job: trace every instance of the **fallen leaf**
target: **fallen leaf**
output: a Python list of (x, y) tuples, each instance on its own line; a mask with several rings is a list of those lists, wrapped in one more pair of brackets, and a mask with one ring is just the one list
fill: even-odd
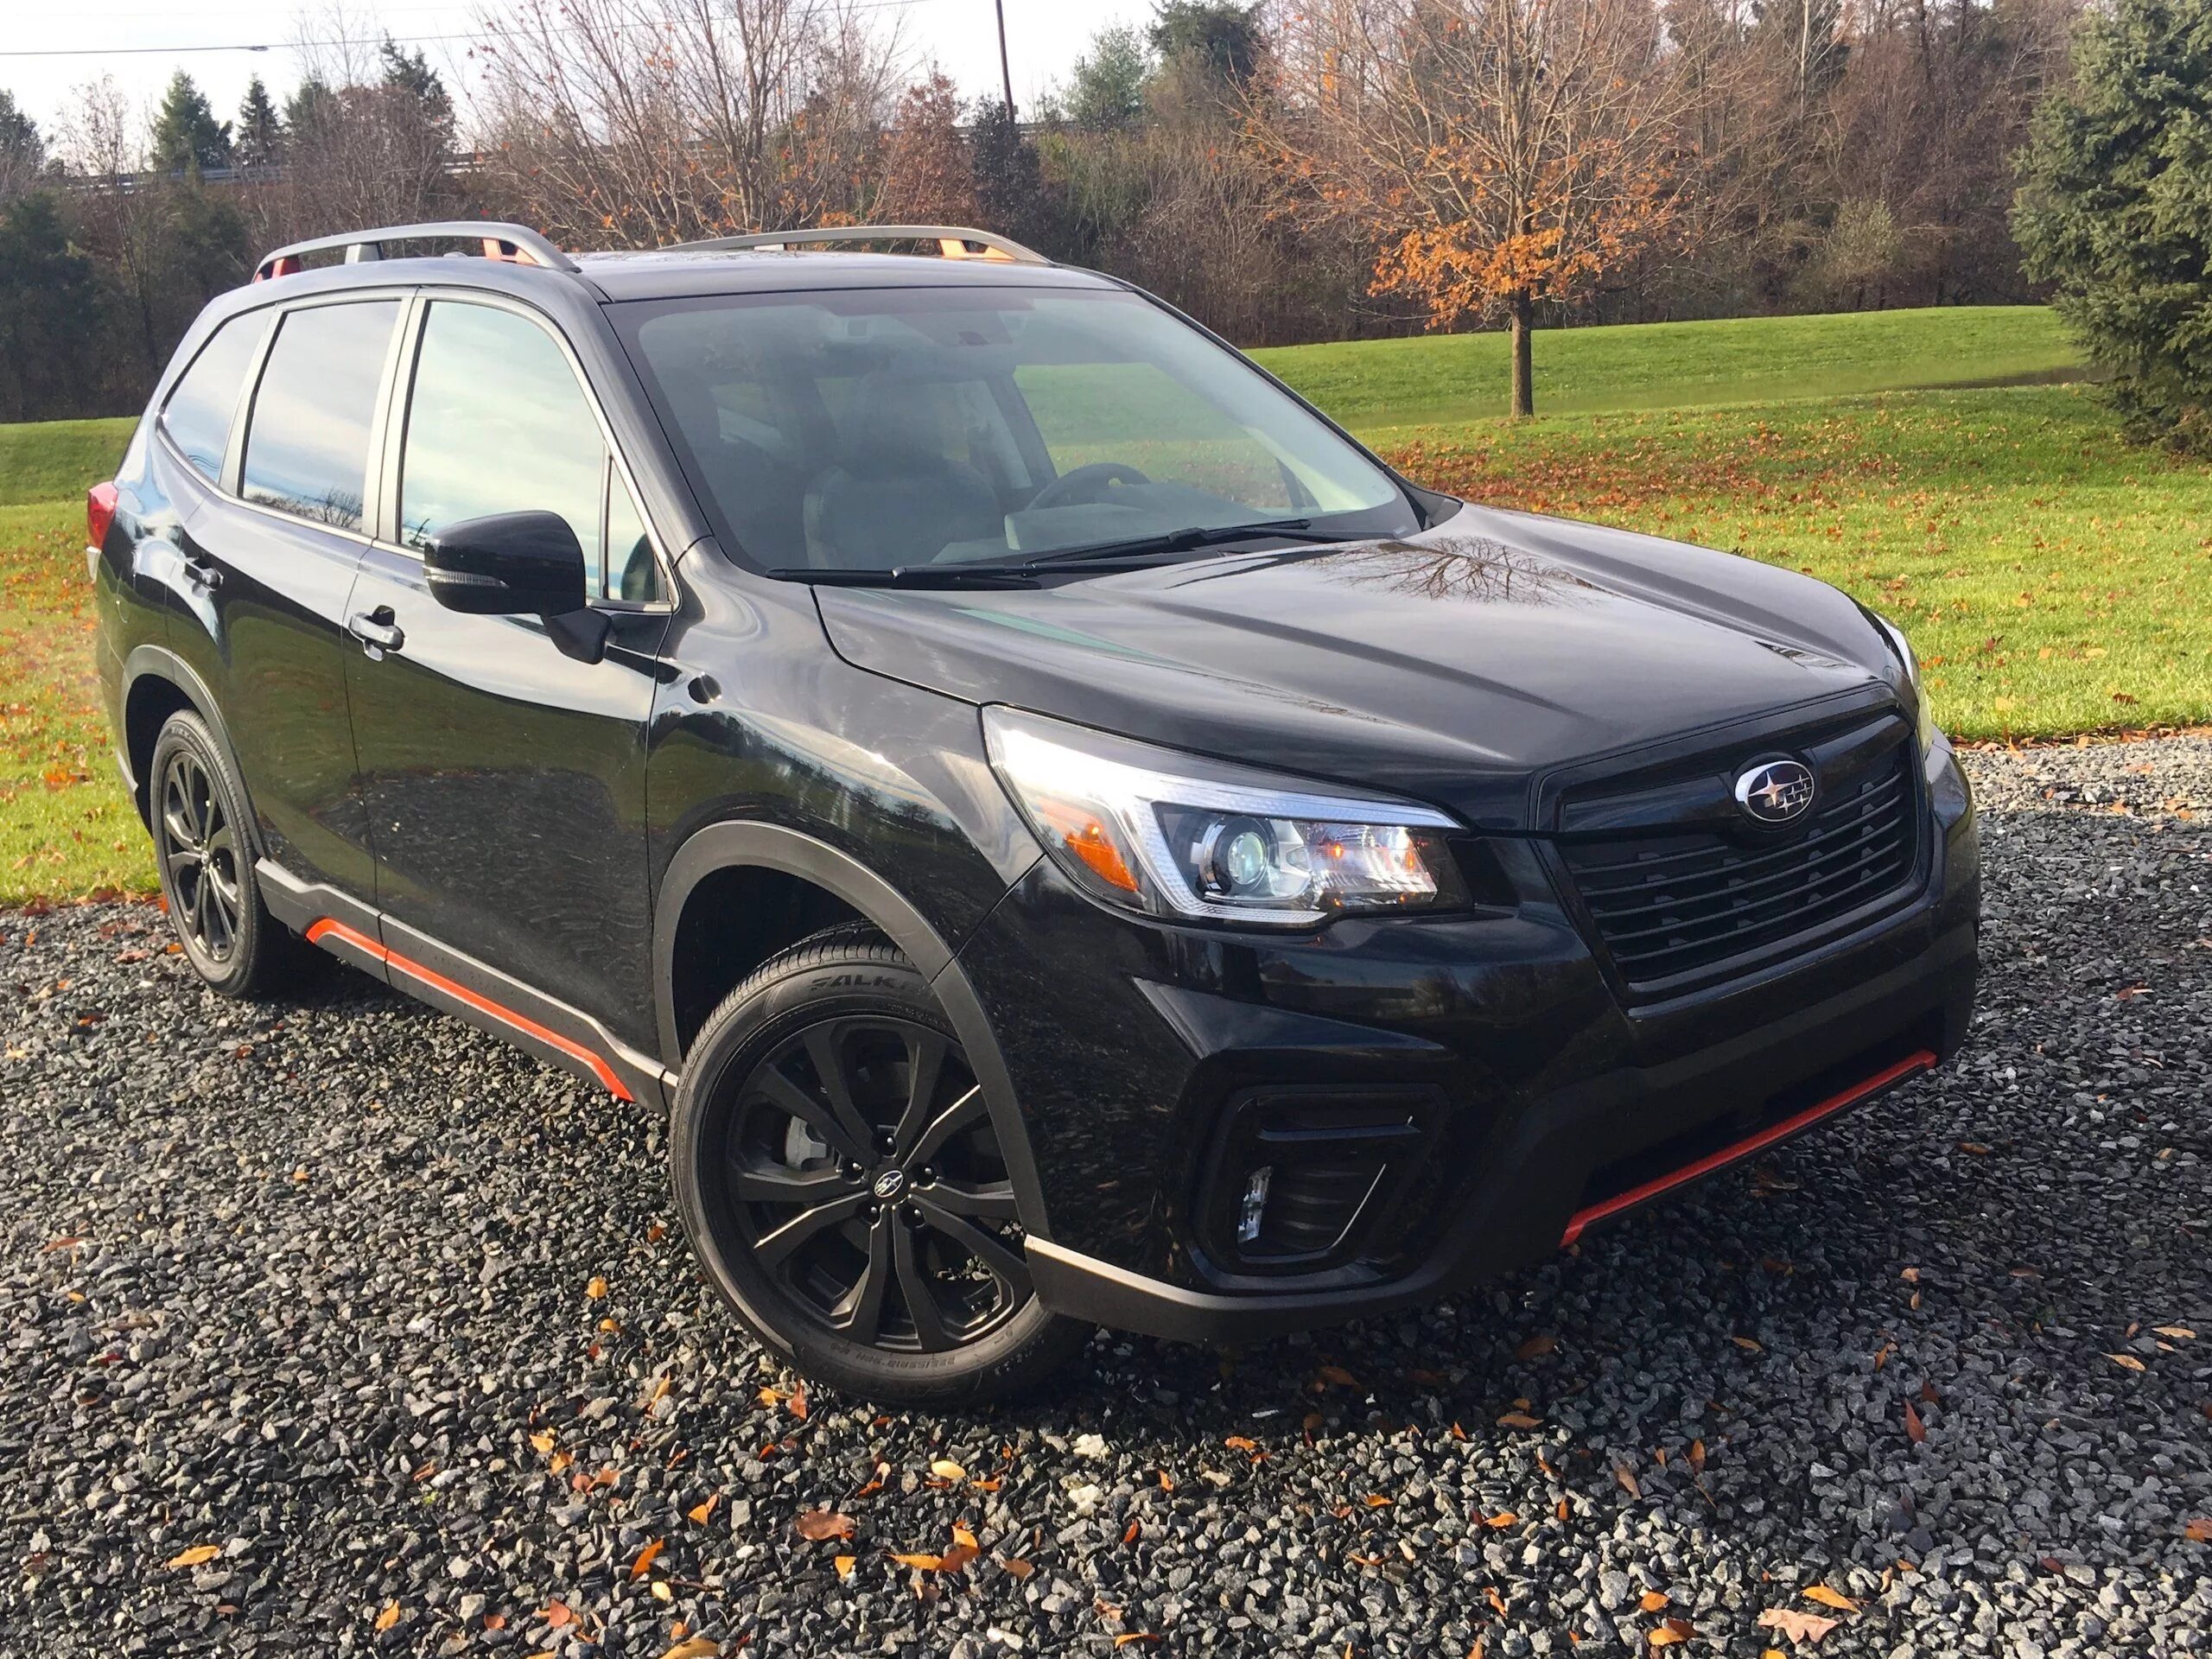
[(550, 1602), (540, 1616), (550, 1627), (557, 1629), (564, 1627), (573, 1622), (575, 1617), (573, 1611), (565, 1604), (556, 1599)]
[(922, 1553), (905, 1554), (893, 1552), (890, 1557), (898, 1564), (918, 1571), (936, 1571), (943, 1565), (943, 1557), (934, 1554)]
[(1653, 1648), (1670, 1647), (1688, 1642), (1694, 1633), (1693, 1626), (1687, 1621), (1678, 1618), (1671, 1618), (1664, 1621), (1649, 1633), (1648, 1641)]
[(688, 1518), (696, 1524), (706, 1525), (719, 1502), (720, 1494), (716, 1492), (688, 1511)]
[(963, 1466), (958, 1463), (947, 1459), (940, 1459), (932, 1461), (929, 1466), (931, 1474), (939, 1478), (952, 1481), (958, 1481), (965, 1478), (966, 1471)]
[(1484, 1517), (1483, 1525), (1492, 1529), (1503, 1529), (1515, 1525), (1519, 1520), (1518, 1515), (1510, 1510)]
[(1516, 1411), (1508, 1411), (1496, 1419), (1498, 1426), (1521, 1430), (1533, 1430), (1541, 1427), (1541, 1420), (1526, 1413)]
[(2202, 1542), (2212, 1542), (2212, 1518), (2196, 1518), (2186, 1522), (2183, 1529), (2184, 1538), (2191, 1541)]
[(1706, 1466), (1707, 1453), (1704, 1442), (1700, 1439), (1693, 1440), (1689, 1448), (1688, 1457), (1694, 1471), (1701, 1473)]
[(1640, 1485), (1635, 1474), (1624, 1465), (1616, 1465), (1613, 1471), (1617, 1484), (1633, 1497), (1641, 1497)]
[(856, 1534), (857, 1524), (850, 1516), (836, 1512), (817, 1510), (803, 1512), (795, 1518), (794, 1528), (802, 1537), (810, 1541), (850, 1539)]
[(2147, 1370), (2143, 1361), (2129, 1354), (2116, 1353), (2108, 1353), (2104, 1356), (2116, 1364), (2132, 1372), (2143, 1373)]
[(671, 1647), (661, 1656), (661, 1659), (712, 1659), (721, 1652), (721, 1643), (711, 1638), (702, 1637), (694, 1637), (678, 1642)]
[(656, 1539), (648, 1542), (640, 1549), (630, 1570), (629, 1577), (632, 1582), (645, 1576), (650, 1571), (654, 1561), (664, 1548), (663, 1541)]
[(1033, 1563), (1023, 1558), (1007, 1558), (999, 1563), (1006, 1572), (1018, 1580), (1026, 1580), (1035, 1570)]
[(793, 1416), (803, 1421), (808, 1417), (810, 1408), (809, 1397), (803, 1386), (793, 1392), (789, 1400), (788, 1408)]
[(1257, 1447), (1255, 1441), (1248, 1437), (1241, 1435), (1229, 1435), (1224, 1442), (1228, 1448), (1249, 1452), (1255, 1451)]
[(840, 1580), (849, 1580), (853, 1575), (856, 1564), (856, 1556), (849, 1554), (840, 1554), (834, 1557), (834, 1565)]
[(1749, 1352), (1763, 1352), (1763, 1345), (1757, 1340), (1749, 1337), (1741, 1335), (1732, 1335), (1731, 1341), (1741, 1349)]
[(600, 1300), (605, 1298), (607, 1294), (607, 1282), (604, 1277), (595, 1275), (589, 1281), (586, 1288), (586, 1296), (591, 1300)]
[(1656, 1612), (1669, 1604), (1669, 1598), (1664, 1593), (1656, 1591), (1647, 1591), (1641, 1596), (1639, 1604), (1642, 1611), (1647, 1613)]
[(2197, 1333), (2189, 1327), (2175, 1325), (2163, 1325), (2152, 1327), (2155, 1333), (2174, 1340), (2194, 1340)]
[(529, 1436), (531, 1446), (543, 1455), (551, 1455), (556, 1442), (556, 1438), (554, 1430), (548, 1429)]
[(1909, 1440), (1915, 1444), (1923, 1443), (1927, 1437), (1927, 1431), (1920, 1414), (1909, 1399), (1904, 1404), (1904, 1414), (1905, 1431)]
[(1147, 1632), (1125, 1632), (1117, 1634), (1113, 1637), (1112, 1647), (1117, 1650), (1126, 1646), (1135, 1643), (1157, 1643), (1160, 1639), (1159, 1636)]
[(1319, 1383), (1345, 1388), (1355, 1388), (1358, 1386), (1357, 1380), (1351, 1373), (1340, 1366), (1333, 1364), (1325, 1364), (1317, 1369), (1316, 1376)]
[(1571, 1511), (1569, 1501), (1562, 1497), (1557, 1502), (1554, 1508), (1555, 1518), (1561, 1522), (1567, 1522), (1570, 1518)]
[(388, 1601), (373, 1621), (373, 1630), (379, 1634), (388, 1631), (396, 1625), (401, 1616), (401, 1609), (397, 1601)]
[(952, 1529), (956, 1544), (972, 1549), (979, 1548), (979, 1541), (974, 1533), (964, 1525), (956, 1523)]
[(959, 1572), (980, 1556), (981, 1551), (972, 1544), (957, 1542), (939, 1559), (938, 1570), (946, 1573)]
[(165, 1566), (171, 1569), (188, 1568), (200, 1566), (217, 1559), (222, 1553), (220, 1545), (202, 1544), (188, 1548), (166, 1561)]
[(1815, 1584), (1802, 1592), (1805, 1599), (1840, 1611), (1855, 1613), (1859, 1611), (1858, 1604), (1823, 1584)]
[(1792, 1608), (1778, 1607), (1764, 1611), (1757, 1621), (1758, 1627), (1780, 1630), (1794, 1643), (1815, 1645), (1838, 1625), (1839, 1620)]
[(1523, 1362), (1553, 1352), (1557, 1345), (1555, 1338), (1547, 1333), (1531, 1337), (1522, 1343), (1516, 1351), (1516, 1359)]
[(1365, 1506), (1371, 1509), (1389, 1506), (1394, 1500), (1382, 1495), (1370, 1494), (1363, 1500)]

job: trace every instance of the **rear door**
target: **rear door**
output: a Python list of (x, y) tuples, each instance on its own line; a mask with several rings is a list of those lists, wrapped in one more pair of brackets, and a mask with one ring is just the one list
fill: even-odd
[(164, 410), (163, 439), (176, 459), (212, 483), (182, 518), (169, 644), (211, 690), (243, 773), (267, 855), (298, 883), (322, 885), (365, 904), (375, 881), (358, 793), (341, 649), (348, 594), (364, 549), (383, 393), (393, 367), (404, 297), (386, 296), (304, 303), (228, 323), (203, 354), (213, 366), (243, 324), (252, 356), (240, 418), (226, 421), (219, 385), (198, 396), (188, 371)]
[[(393, 485), (379, 539), (365, 556), (349, 608), (394, 645), (355, 645), (346, 660), (362, 791), (376, 840), (378, 892), (389, 947), (505, 1001), (509, 988), (483, 979), (482, 969), (551, 997), (638, 1049), (653, 1048), (644, 779), (646, 728), (669, 610), (665, 572), (624, 466), (566, 345), (545, 319), (517, 303), (430, 293), (418, 300), (410, 321), (385, 468)], [(439, 606), (423, 580), (421, 547), (445, 524), (520, 509), (560, 512), (585, 549), (596, 604), (613, 625), (605, 660), (588, 664), (561, 654), (538, 618), (464, 615)]]

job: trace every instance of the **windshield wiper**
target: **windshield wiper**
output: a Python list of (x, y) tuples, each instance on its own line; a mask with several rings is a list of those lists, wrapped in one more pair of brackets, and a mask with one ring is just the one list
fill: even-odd
[(1306, 543), (1324, 543), (1363, 538), (1313, 530), (1310, 518), (1292, 518), (1213, 527), (1192, 527), (1124, 541), (1095, 544), (1037, 555), (1013, 569), (1105, 563), (1186, 551), (1251, 537), (1273, 537)]
[(794, 567), (771, 568), (763, 573), (771, 577), (820, 585), (924, 588), (967, 587), (994, 588), (1033, 588), (1035, 576), (1023, 566), (1000, 563), (962, 565), (957, 564), (906, 565), (880, 569)]

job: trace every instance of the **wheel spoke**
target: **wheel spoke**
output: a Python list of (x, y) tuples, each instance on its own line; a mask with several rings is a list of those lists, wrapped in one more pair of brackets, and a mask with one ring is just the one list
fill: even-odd
[(772, 1064), (765, 1065), (756, 1073), (753, 1086), (768, 1102), (814, 1130), (820, 1138), (850, 1160), (865, 1163), (874, 1157), (873, 1149), (865, 1138), (855, 1141), (843, 1123), (824, 1105)]
[(959, 1244), (1019, 1297), (1028, 1294), (1032, 1286), (1022, 1255), (997, 1237), (933, 1202), (926, 1189), (916, 1192), (913, 1200), (923, 1211), (931, 1227)]
[(941, 1351), (955, 1345), (955, 1339), (946, 1327), (932, 1287), (918, 1255), (914, 1230), (894, 1222), (891, 1223), (896, 1273), (900, 1292), (915, 1327), (918, 1342), (924, 1351)]
[(849, 1338), (872, 1345), (880, 1333), (884, 1298), (894, 1274), (894, 1233), (900, 1231), (894, 1218), (887, 1213), (870, 1230), (867, 1264), (859, 1281), (832, 1312), (832, 1319), (837, 1329)]
[(794, 1207), (810, 1207), (852, 1192), (852, 1184), (836, 1169), (812, 1171), (765, 1169), (739, 1166), (734, 1173), (733, 1187), (736, 1196), (744, 1200)]
[(915, 1195), (935, 1207), (959, 1216), (991, 1220), (1012, 1222), (1019, 1220), (1017, 1205), (1010, 1182), (1003, 1181), (984, 1184), (969, 1184), (940, 1179), (917, 1188)]
[(918, 1029), (908, 1033), (909, 1087), (908, 1097), (894, 1132), (894, 1155), (905, 1160), (912, 1155), (909, 1150), (921, 1137), (929, 1124), (950, 1042), (936, 1033)]
[(988, 1114), (980, 1084), (971, 1084), (962, 1095), (930, 1122), (904, 1160), (913, 1166), (926, 1163), (956, 1135), (982, 1121)]
[(839, 1040), (839, 1026), (817, 1026), (805, 1032), (803, 1040), (837, 1121), (844, 1126), (847, 1137), (873, 1154), (874, 1130), (857, 1109), (851, 1090), (851, 1080), (845, 1068), (843, 1046)]
[(828, 1227), (836, 1225), (861, 1213), (868, 1198), (865, 1192), (855, 1192), (810, 1207), (760, 1238), (753, 1247), (762, 1265), (772, 1268), (780, 1265), (799, 1247)]

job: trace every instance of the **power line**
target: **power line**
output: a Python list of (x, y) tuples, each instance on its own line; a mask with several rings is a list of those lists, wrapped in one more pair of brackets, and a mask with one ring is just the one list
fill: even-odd
[[(494, 39), (500, 31), (495, 29), (444, 34), (398, 35), (381, 35), (372, 37), (259, 42), (164, 46), (102, 46), (65, 48), (0, 49), (0, 59), (141, 54), (177, 55), (211, 53), (262, 53), (324, 48), (379, 46), (388, 38), (396, 44), (422, 44)], [(932, 0), (859, 0), (844, 10), (857, 11), (903, 9), (929, 3)], [(573, 32), (580, 24), (558, 28), (552, 32)], [(649, 22), (629, 27), (657, 27)]]

